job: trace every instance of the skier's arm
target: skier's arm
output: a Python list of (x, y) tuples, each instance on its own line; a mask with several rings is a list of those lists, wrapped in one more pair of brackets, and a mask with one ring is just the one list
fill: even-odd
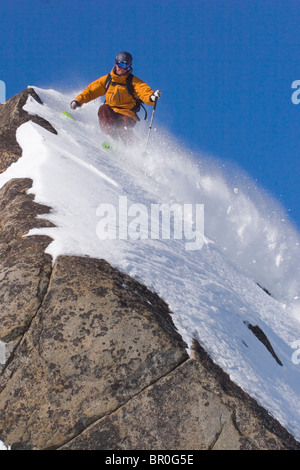
[(100, 78), (88, 85), (74, 100), (74, 101), (78, 101), (81, 105), (85, 103), (87, 103), (101, 96), (105, 95), (106, 91), (105, 83), (107, 76), (107, 75)]
[(142, 101), (148, 105), (154, 105), (154, 101), (156, 101), (151, 98), (154, 94), (154, 91), (144, 82), (136, 77), (134, 77), (133, 80), (133, 86), (136, 94)]

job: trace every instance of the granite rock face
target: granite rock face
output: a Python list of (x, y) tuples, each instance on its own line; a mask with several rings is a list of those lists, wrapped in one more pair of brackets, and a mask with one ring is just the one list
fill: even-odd
[(253, 400), (238, 387), (232, 383), (228, 376), (217, 366), (212, 361), (201, 346), (194, 340), (192, 357), (187, 360), (133, 398), (114, 412), (96, 422), (77, 437), (62, 447), (62, 449), (95, 449), (126, 450), (133, 449), (166, 450), (174, 449), (188, 450), (192, 449), (203, 450), (277, 450), (292, 449), (297, 447), (294, 439)]
[[(35, 219), (36, 215), (48, 212), (48, 208), (33, 203), (33, 196), (25, 193), (31, 186), (31, 180), (25, 179), (16, 179), (8, 182), (0, 191), (0, 325), (0, 338), (7, 361), (10, 354), (28, 328), (41, 303), (42, 299), (47, 288), (52, 267), (52, 261), (50, 256), (44, 253), (45, 249), (51, 240), (44, 236), (38, 236), (24, 237), (31, 228), (50, 225), (50, 223), (40, 219)], [(0, 363), (0, 372), (3, 367)]]
[[(214, 364), (202, 347), (194, 340), (192, 356), (187, 355), (185, 344), (173, 324), (172, 314), (164, 301), (141, 284), (115, 269), (105, 261), (86, 257), (60, 256), (54, 262), (44, 251), (52, 239), (44, 236), (25, 236), (31, 228), (52, 225), (41, 217), (49, 212), (50, 208), (36, 204), (32, 194), (28, 193), (33, 181), (29, 179), (16, 179), (8, 182), (0, 192), (0, 440), (16, 449), (110, 449), (115, 450), (154, 449), (158, 450), (235, 449), (300, 449), (299, 445), (288, 432), (251, 398), (232, 382), (222, 370)], [(29, 116), (22, 108), (29, 96), (39, 99), (32, 90), (26, 90), (0, 106), (0, 167), (3, 171), (21, 156), (15, 137), (16, 128), (28, 119), (34, 119), (51, 132), (56, 132), (50, 124), (40, 118)]]
[(167, 307), (155, 296), (110, 267), (105, 261), (72, 257), (59, 257), (53, 268), (47, 292), (38, 311), (14, 354), (14, 358), (5, 369), (0, 380), (0, 400), (2, 408), (0, 415), (1, 428), (12, 430), (7, 436), (7, 441), (21, 442), (22, 446), (42, 449), (51, 446), (58, 446), (69, 440), (95, 421), (119, 408), (131, 398), (187, 359), (187, 354), (181, 338), (175, 330), (170, 317), (166, 315)]

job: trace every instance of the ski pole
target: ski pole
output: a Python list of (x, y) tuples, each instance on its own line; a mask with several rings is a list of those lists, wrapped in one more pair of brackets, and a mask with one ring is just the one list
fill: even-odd
[(152, 114), (149, 128), (148, 133), (146, 145), (146, 150), (148, 147), (148, 145), (151, 131), (152, 127), (153, 120), (154, 118), (154, 114), (155, 112), (158, 99), (157, 97), (156, 97), (153, 110)]

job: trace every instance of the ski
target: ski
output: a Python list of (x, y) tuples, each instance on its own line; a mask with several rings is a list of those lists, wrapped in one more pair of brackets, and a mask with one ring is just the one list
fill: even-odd
[(124, 157), (123, 150), (122, 152), (122, 147), (116, 142), (110, 143), (112, 142), (107, 141), (103, 141), (101, 145), (101, 150), (105, 152), (108, 156), (109, 155), (113, 157), (117, 157), (119, 159), (123, 159)]
[(62, 112), (62, 115), (67, 117), (72, 120), (74, 120), (73, 116), (67, 112)]
[(106, 141), (102, 143), (102, 147), (104, 150), (112, 152), (114, 149), (111, 143), (107, 141)]

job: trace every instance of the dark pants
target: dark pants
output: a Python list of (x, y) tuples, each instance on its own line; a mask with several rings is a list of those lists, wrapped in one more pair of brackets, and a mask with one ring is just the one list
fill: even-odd
[(136, 123), (134, 119), (130, 117), (116, 112), (107, 104), (103, 104), (99, 109), (98, 114), (100, 127), (102, 131), (106, 134), (110, 136), (114, 139), (120, 137), (125, 144), (130, 144), (134, 142), (134, 135), (132, 130)]

